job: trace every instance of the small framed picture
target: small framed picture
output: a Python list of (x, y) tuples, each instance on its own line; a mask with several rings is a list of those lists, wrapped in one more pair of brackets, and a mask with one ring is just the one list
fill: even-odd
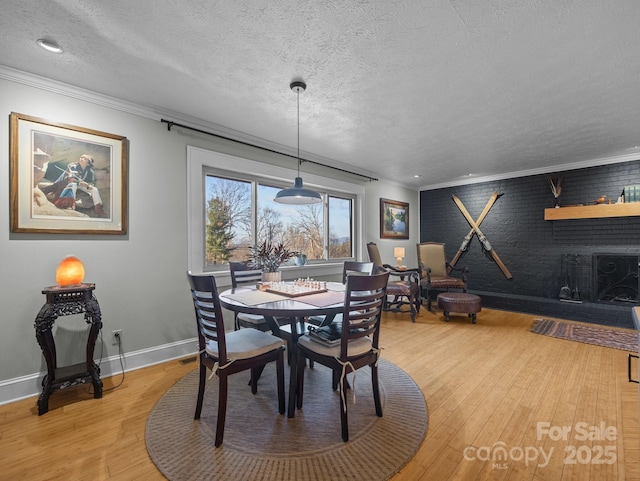
[(405, 239), (409, 239), (409, 203), (380, 198), (380, 237), (384, 238)]
[(31, 233), (100, 234), (127, 234), (127, 185), (128, 143), (126, 137), (42, 119), (12, 112), (10, 118), (10, 226), (12, 232)]

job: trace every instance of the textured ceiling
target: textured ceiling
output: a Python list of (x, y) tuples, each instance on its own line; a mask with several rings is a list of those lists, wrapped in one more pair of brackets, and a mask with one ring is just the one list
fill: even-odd
[[(203, 0), (161, 1), (151, 0), (3, 0), (0, 15), (0, 64), (196, 121), (223, 134), (296, 150), (296, 96), (288, 87), (293, 79), (303, 79), (309, 86), (300, 97), (300, 154), (417, 188), (456, 182), (470, 172), (482, 178), (538, 169), (561, 170), (562, 165), (640, 154), (640, 0), (241, 0), (225, 1)], [(63, 54), (50, 54), (36, 46), (36, 38), (54, 39), (65, 49)]]

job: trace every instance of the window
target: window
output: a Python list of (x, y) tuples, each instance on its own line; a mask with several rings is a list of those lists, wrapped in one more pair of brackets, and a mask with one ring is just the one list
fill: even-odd
[[(313, 175), (305, 176), (305, 183), (323, 195), (323, 204), (297, 205), (280, 204), (273, 201), (277, 191), (289, 186), (294, 175), (288, 170), (218, 153), (189, 147), (190, 222), (189, 235), (190, 248), (189, 263), (191, 271), (227, 271), (229, 261), (245, 261), (250, 247), (265, 240), (275, 243), (284, 243), (289, 249), (305, 254), (309, 265), (335, 263), (341, 264), (344, 260), (357, 258), (354, 239), (359, 230), (356, 225), (358, 206), (358, 194), (364, 196), (364, 187), (330, 179), (323, 179), (327, 186), (323, 188), (308, 183), (307, 178), (317, 181), (318, 177)], [(284, 178), (273, 178), (273, 172), (282, 174)]]

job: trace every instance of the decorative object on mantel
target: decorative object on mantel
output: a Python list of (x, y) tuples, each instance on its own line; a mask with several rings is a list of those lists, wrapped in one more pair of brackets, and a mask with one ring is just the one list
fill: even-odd
[(263, 274), (263, 281), (268, 282), (279, 282), (281, 279), (281, 272), (279, 269), (284, 263), (298, 255), (300, 253), (287, 249), (283, 243), (273, 244), (269, 241), (265, 240), (257, 245), (249, 248), (250, 252), (247, 259), (252, 268), (262, 270)]
[(551, 189), (553, 196), (554, 194), (555, 202), (555, 208), (559, 208), (560, 207), (559, 202), (559, 198), (561, 193), (562, 187), (562, 182), (563, 178), (560, 176), (555, 183), (551, 177), (548, 177), (548, 179)]
[(83, 264), (76, 256), (67, 256), (62, 259), (57, 268), (56, 273), (56, 281), (59, 287), (63, 287), (81, 284), (84, 278), (85, 272)]
[(482, 247), (483, 252), (494, 260), (508, 280), (512, 279), (513, 277), (511, 273), (495, 251), (486, 237), (482, 232), (477, 224), (471, 216), (464, 205), (456, 195), (452, 196), (454, 201), (469, 224), (477, 235)]
[(297, 93), (297, 107), (298, 129), (297, 142), (298, 146), (297, 155), (297, 169), (298, 174), (294, 182), (294, 186), (279, 191), (274, 199), (275, 202), (286, 204), (300, 205), (307, 204), (316, 204), (322, 202), (322, 196), (318, 193), (312, 190), (303, 187), (303, 182), (300, 176), (300, 166), (301, 162), (300, 157), (300, 126), (299, 103), (300, 92), (306, 91), (306, 84), (301, 81), (295, 81), (290, 84), (291, 90)]

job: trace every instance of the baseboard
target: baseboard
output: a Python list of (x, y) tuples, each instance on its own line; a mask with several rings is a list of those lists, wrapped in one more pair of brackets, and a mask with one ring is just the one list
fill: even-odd
[[(142, 368), (191, 355), (197, 354), (197, 339), (194, 338), (142, 350), (125, 353), (121, 362), (120, 356), (112, 356), (108, 358), (95, 361), (100, 365), (101, 379), (122, 373)], [(47, 372), (40, 372), (0, 382), (0, 405), (6, 404), (27, 398), (40, 395), (42, 387), (41, 382)]]

